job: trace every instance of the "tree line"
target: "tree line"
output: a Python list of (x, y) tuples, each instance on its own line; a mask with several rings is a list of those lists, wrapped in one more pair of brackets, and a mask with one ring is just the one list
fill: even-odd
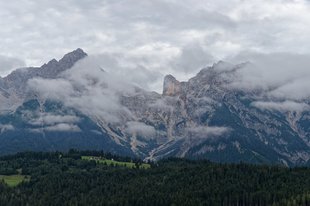
[(24, 206), (29, 205), (148, 205), (223, 205), (227, 206), (256, 205), (310, 205), (310, 169), (304, 166), (291, 168), (280, 165), (237, 163), (214, 163), (205, 159), (194, 160), (183, 158), (171, 157), (151, 163), (151, 169), (128, 168), (120, 165), (107, 165), (99, 162), (79, 159), (76, 155), (85, 156), (96, 156), (111, 155), (111, 158), (131, 161), (130, 157), (123, 157), (113, 154), (109, 154), (102, 151), (79, 151), (71, 149), (65, 153), (57, 152), (35, 152), (29, 151), (0, 157), (1, 168), (22, 169), (23, 174), (31, 175), (31, 180), (22, 182), (14, 187), (8, 186), (4, 181), (0, 181), (0, 205)]

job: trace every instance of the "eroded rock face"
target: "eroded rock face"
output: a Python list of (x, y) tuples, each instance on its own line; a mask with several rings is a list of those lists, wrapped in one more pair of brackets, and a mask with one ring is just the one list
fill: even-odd
[[(212, 67), (203, 69), (194, 77), (187, 82), (179, 82), (173, 76), (169, 75), (165, 77), (162, 97), (157, 97), (140, 107), (139, 120), (154, 126), (158, 130), (158, 125), (162, 125), (163, 131), (166, 135), (158, 135), (154, 137), (160, 144), (152, 149), (147, 158), (156, 159), (171, 155), (196, 158), (205, 157), (218, 161), (237, 161), (242, 160), (246, 156), (250, 156), (254, 162), (270, 162), (274, 161), (289, 165), (299, 164), (307, 164), (310, 156), (308, 129), (302, 126), (298, 123), (308, 118), (308, 112), (298, 113), (294, 113), (283, 111), (261, 110), (250, 103), (259, 100), (259, 92), (264, 92), (263, 90), (252, 92), (239, 91), (229, 87), (238, 77), (235, 72), (239, 69), (250, 65), (247, 63), (233, 66), (224, 62), (220, 62)], [(155, 103), (161, 101), (161, 107), (152, 108)], [(131, 97), (127, 97), (126, 102), (130, 102)], [(295, 147), (297, 142), (300, 146), (294, 149), (290, 149)], [(219, 133), (214, 132), (214, 128), (218, 129)], [(129, 107), (132, 112), (136, 110)], [(134, 101), (141, 101), (138, 98)], [(233, 159), (229, 156), (235, 156)]]
[(81, 50), (82, 49), (78, 49), (65, 55), (59, 62), (54, 59), (43, 65), (39, 68), (24, 68), (15, 70), (10, 74), (6, 77), (3, 78), (6, 83), (6, 87), (1, 87), (7, 90), (11, 90), (20, 98), (25, 98), (28, 94), (26, 90), (27, 88), (27, 83), (29, 79), (36, 78), (43, 78), (50, 79), (57, 78), (60, 73), (65, 70), (69, 69), (79, 60), (80, 60), (88, 55)]
[[(59, 62), (54, 59), (45, 64), (38, 68), (34, 67), (17, 69), (7, 76), (0, 79), (0, 108), (3, 110), (9, 109), (13, 109), (17, 106), (21, 105), (22, 102), (27, 101), (33, 98), (35, 94), (29, 89), (27, 84), (29, 79), (38, 78), (51, 79), (58, 78), (59, 74), (64, 71), (71, 68), (76, 62), (82, 59), (88, 55), (80, 48), (65, 55)], [(15, 105), (12, 107), (10, 106)]]
[[(237, 65), (233, 65), (223, 62), (219, 62), (211, 67), (205, 68), (187, 82), (180, 82), (171, 75), (164, 77), (163, 93), (149, 92), (137, 87), (132, 86), (131, 92), (117, 92), (117, 104), (122, 107), (118, 122), (108, 122), (96, 114), (83, 112), (98, 128), (90, 130), (89, 136), (96, 135), (109, 135), (110, 141), (126, 150), (130, 149), (132, 153), (142, 158), (154, 160), (172, 155), (181, 157), (198, 158), (204, 157), (214, 161), (227, 162), (236, 162), (241, 161), (256, 163), (267, 163), (276, 162), (291, 166), (298, 164), (309, 164), (310, 154), (310, 112), (295, 112), (268, 110), (262, 110), (252, 105), (253, 101), (268, 100), (263, 89), (256, 91), (241, 91), (234, 89), (231, 85), (238, 80), (238, 70), (251, 64), (247, 63)], [(0, 111), (8, 110), (13, 111), (24, 102), (41, 98), (27, 87), (28, 80), (36, 77), (50, 79), (58, 78), (61, 73), (70, 68), (79, 60), (87, 56), (80, 48), (66, 55), (59, 61), (54, 59), (39, 68), (26, 68), (16, 70), (6, 77), (0, 80)], [(46, 138), (45, 134), (41, 128), (42, 138)], [(55, 106), (54, 112), (62, 109)], [(115, 152), (115, 146), (109, 150)], [(41, 111), (46, 110), (41, 104)], [(5, 124), (0, 121), (0, 126)], [(92, 83), (97, 84), (98, 80)]]
[(167, 75), (166, 77), (165, 75), (164, 82), (163, 91), (163, 95), (167, 96), (168, 95), (176, 95), (180, 94), (180, 91), (181, 83), (175, 79), (176, 78), (171, 75)]

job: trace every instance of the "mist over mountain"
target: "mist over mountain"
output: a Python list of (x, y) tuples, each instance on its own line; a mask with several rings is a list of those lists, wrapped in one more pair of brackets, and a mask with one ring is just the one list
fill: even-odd
[[(80, 149), (96, 149), (114, 152), (124, 155), (137, 156), (144, 159), (156, 160), (160, 158), (171, 156), (194, 158), (206, 158), (218, 162), (235, 162), (242, 161), (254, 163), (281, 163), (288, 166), (304, 164), (310, 166), (310, 140), (309, 136), (310, 114), (308, 83), (307, 61), (295, 60), (300, 62), (294, 73), (285, 73), (278, 69), (270, 70), (275, 64), (277, 57), (271, 62), (270, 57), (262, 56), (256, 59), (266, 59), (262, 61), (256, 61), (234, 64), (220, 61), (212, 66), (201, 69), (197, 74), (186, 82), (181, 82), (171, 75), (167, 75), (163, 81), (163, 90), (162, 94), (145, 90), (128, 82), (124, 79), (107, 72), (101, 67), (80, 48), (67, 54), (59, 61), (53, 59), (39, 68), (20, 68), (0, 80), (0, 118), (1, 138), (0, 154), (7, 154), (27, 150), (67, 150), (73, 147)], [(283, 69), (292, 65), (283, 64)], [(235, 58), (244, 59), (244, 56)]]

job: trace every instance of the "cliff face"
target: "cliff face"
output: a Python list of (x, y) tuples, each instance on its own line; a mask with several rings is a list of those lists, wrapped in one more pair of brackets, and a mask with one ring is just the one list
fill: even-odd
[(60, 73), (66, 70), (71, 68), (77, 61), (82, 59), (88, 55), (81, 49), (78, 49), (65, 55), (59, 62), (55, 59), (51, 60), (48, 64), (45, 64), (38, 68), (34, 67), (28, 68), (23, 68), (15, 70), (10, 74), (4, 78), (0, 78), (0, 113), (6, 112), (12, 110), (14, 110), (24, 102), (30, 100), (35, 97), (36, 94), (28, 88), (28, 81), (31, 79), (36, 78), (51, 79), (58, 78)]
[(3, 78), (5, 83), (5, 87), (1, 87), (14, 93), (18, 98), (24, 98), (29, 96), (27, 89), (27, 84), (28, 80), (35, 78), (43, 78), (50, 79), (57, 78), (61, 72), (71, 68), (77, 61), (82, 59), (88, 55), (81, 49), (78, 49), (65, 55), (59, 62), (54, 59), (43, 65), (39, 68), (26, 68), (18, 69), (14, 71), (6, 77)]
[[(145, 153), (147, 158), (156, 159), (171, 155), (194, 158), (205, 157), (215, 161), (225, 161), (280, 162), (286, 165), (308, 164), (310, 159), (309, 128), (309, 111), (290, 111), (282, 109), (261, 109), (255, 106), (255, 102), (264, 101), (271, 101), (265, 94), (265, 90), (258, 90), (249, 92), (233, 89), (232, 85), (238, 78), (236, 70), (253, 65), (247, 63), (234, 66), (224, 62), (220, 62), (212, 67), (203, 69), (194, 77), (187, 82), (180, 82), (170, 75), (165, 77), (162, 97), (158, 97), (139, 107), (140, 112), (139, 121), (153, 126), (157, 131), (161, 129), (162, 132), (155, 135), (158, 145), (154, 146), (149, 153)], [(140, 99), (127, 98), (125, 102), (140, 101)], [(128, 108), (132, 111), (137, 110), (129, 104)]]
[[(85, 83), (73, 82), (72, 91), (76, 92), (56, 99), (51, 98), (42, 100), (45, 96), (28, 87), (28, 81), (35, 78), (50, 80), (61, 78), (67, 80), (61, 74), (71, 68), (78, 61), (87, 56), (82, 50), (78, 49), (66, 55), (59, 61), (53, 60), (39, 68), (28, 68), (16, 70), (6, 77), (0, 80), (0, 99), (2, 115), (0, 117), (1, 140), (6, 139), (0, 151), (11, 144), (17, 145), (17, 150), (22, 150), (23, 145), (28, 145), (27, 149), (45, 150), (66, 149), (72, 147), (83, 149), (102, 149), (126, 155), (134, 155), (147, 159), (157, 159), (173, 155), (182, 157), (197, 158), (202, 157), (221, 162), (234, 162), (242, 161), (256, 163), (282, 163), (286, 165), (310, 164), (310, 138), (309, 134), (310, 114), (308, 110), (260, 109), (256, 103), (262, 101), (266, 102), (271, 101), (263, 89), (252, 91), (239, 90), (232, 86), (238, 79), (238, 70), (246, 67), (254, 66), (249, 63), (234, 65), (223, 62), (219, 62), (211, 67), (205, 68), (187, 82), (180, 82), (171, 75), (167, 75), (164, 80), (163, 94), (145, 91), (137, 87), (126, 85), (126, 90), (118, 90), (118, 85), (114, 86), (100, 72), (93, 76), (87, 73), (80, 75)], [(61, 88), (65, 91), (69, 88)], [(307, 105), (308, 101), (302, 102)]]
[(176, 95), (180, 94), (180, 91), (181, 83), (175, 79), (172, 75), (168, 75), (164, 78), (163, 95), (167, 96), (168, 95)]

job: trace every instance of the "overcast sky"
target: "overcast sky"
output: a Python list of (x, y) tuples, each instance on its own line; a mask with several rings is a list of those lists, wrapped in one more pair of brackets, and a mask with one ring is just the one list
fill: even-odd
[(303, 69), (297, 74), (304, 75), (307, 68), (310, 50), (310, 2), (303, 0), (219, 0), (215, 1), (201, 0), (169, 0), (165, 1), (155, 0), (92, 0), (84, 1), (80, 0), (50, 1), (13, 0), (0, 2), (0, 75), (5, 76), (14, 69), (26, 66), (40, 66), (54, 58), (58, 60), (65, 54), (80, 47), (93, 58), (106, 71), (120, 75), (146, 89), (161, 92), (164, 75), (171, 74), (180, 80), (187, 80), (196, 74), (201, 68), (212, 65), (219, 60), (225, 60), (234, 64), (246, 61), (258, 61), (273, 56), (278, 58), (274, 66), (281, 63), (287, 66), (286, 62), (292, 55), (297, 62), (291, 62), (291, 67), (285, 70), (288, 76), (294, 71), (293, 66), (303, 60)]

